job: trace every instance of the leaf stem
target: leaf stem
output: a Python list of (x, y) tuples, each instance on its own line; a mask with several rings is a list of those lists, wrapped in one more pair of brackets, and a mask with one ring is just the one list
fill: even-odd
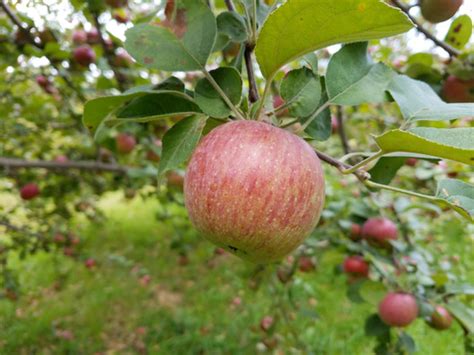
[(273, 79), (274, 78), (269, 78), (266, 83), (263, 94), (258, 105), (259, 105), (256, 114), (256, 120), (259, 121), (260, 119), (261, 112), (263, 108), (265, 100), (269, 93), (271, 89), (271, 83)]
[(371, 162), (379, 158), (385, 154), (386, 153), (381, 150), (380, 151), (372, 155), (365, 159), (348, 169), (343, 170), (342, 173), (345, 174), (351, 174), (370, 163)]
[(245, 119), (243, 113), (234, 105), (211, 75), (210, 74), (205, 68), (202, 68), (202, 71), (206, 78), (218, 93), (225, 102), (227, 105), (234, 113), (238, 119)]
[(400, 193), (411, 196), (425, 199), (436, 202), (440, 201), (437, 197), (429, 195), (422, 194), (407, 190), (387, 185), (380, 184), (369, 180), (365, 180), (367, 181), (364, 181), (364, 185), (370, 188), (381, 189), (382, 189), (394, 192)]

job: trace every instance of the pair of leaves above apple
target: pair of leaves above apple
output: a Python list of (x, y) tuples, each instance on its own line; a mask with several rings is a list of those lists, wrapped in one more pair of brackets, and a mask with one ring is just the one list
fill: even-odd
[[(164, 24), (141, 24), (127, 30), (125, 47), (138, 63), (152, 70), (175, 71), (201, 71), (204, 77), (198, 81), (193, 91), (187, 90), (179, 79), (172, 77), (159, 85), (132, 89), (120, 95), (93, 99), (85, 105), (83, 122), (96, 137), (107, 133), (107, 128), (118, 123), (155, 121), (171, 117), (184, 117), (167, 132), (163, 140), (163, 149), (158, 175), (179, 167), (191, 157), (203, 134), (218, 126), (196, 151), (189, 164), (199, 171), (200, 181), (185, 181), (185, 196), (188, 206), (197, 206), (193, 196), (203, 196), (225, 210), (225, 200), (254, 200), (241, 211), (237, 210), (222, 214), (225, 220), (212, 218), (209, 209), (195, 207), (191, 214), (193, 221), (211, 240), (237, 254), (259, 262), (271, 261), (291, 251), (298, 243), (281, 243), (285, 238), (273, 238), (274, 243), (260, 243), (266, 225), (253, 228), (232, 215), (244, 214), (257, 216), (271, 228), (283, 225), (294, 217), (302, 227), (300, 231), (287, 231), (298, 240), (304, 238), (320, 217), (311, 211), (324, 200), (322, 189), (309, 184), (307, 194), (314, 199), (297, 207), (297, 193), (289, 187), (307, 173), (307, 166), (287, 172), (288, 163), (279, 156), (278, 149), (286, 150), (271, 140), (264, 142), (266, 134), (258, 135), (262, 125), (271, 123), (280, 127), (298, 124), (302, 152), (329, 138), (331, 127), (329, 107), (385, 102), (394, 99), (405, 121), (403, 128), (392, 130), (374, 138), (379, 150), (353, 167), (338, 166), (343, 174), (359, 172), (372, 162), (381, 159), (372, 169), (375, 176), (383, 176), (387, 185), (396, 173), (392, 159), (402, 156), (429, 159), (448, 159), (474, 166), (474, 128), (434, 128), (416, 127), (420, 121), (449, 121), (474, 115), (474, 104), (446, 104), (427, 84), (399, 74), (382, 63), (373, 63), (367, 54), (367, 41), (401, 34), (412, 28), (412, 23), (401, 11), (377, 0), (352, 1), (312, 0), (290, 0), (275, 9), (260, 4), (258, 21), (250, 27), (245, 17), (235, 12), (221, 13), (217, 18), (203, 1), (183, 0), (175, 2)], [(262, 77), (257, 81), (264, 86), (262, 97), (250, 106), (243, 97), (242, 63), (207, 71), (206, 64), (213, 52), (221, 49), (224, 42), (244, 43), (256, 47), (255, 53)], [(474, 187), (460, 180), (440, 180), (436, 196), (428, 196), (382, 184), (380, 180), (370, 180), (365, 172), (361, 180), (368, 188), (392, 190), (428, 199), (452, 208), (471, 221), (474, 217)], [(280, 91), (292, 121), (276, 118), (272, 111), (265, 111), (273, 82), (279, 70), (286, 64), (299, 60), (303, 55), (309, 65), (291, 71), (282, 79)], [(256, 120), (246, 123), (240, 142), (229, 136), (225, 143), (219, 143), (219, 154), (232, 156), (236, 160), (227, 169), (206, 170), (207, 159), (218, 159), (208, 151), (223, 138), (218, 134), (228, 134), (226, 128), (235, 119)], [(320, 75), (314, 51), (338, 43), (347, 43), (330, 59), (325, 75)], [(272, 196), (284, 202), (277, 214), (269, 203), (266, 209), (260, 204), (262, 197), (271, 200)], [(271, 175), (284, 194), (277, 198), (268, 179)], [(274, 164), (250, 166), (257, 159), (273, 159)], [(234, 172), (236, 168), (247, 171), (250, 182)], [(237, 233), (222, 232), (222, 225), (233, 225)], [(312, 149), (315, 163), (313, 173), (319, 170), (319, 160)], [(253, 144), (243, 144), (250, 135), (254, 138)], [(294, 210), (302, 207), (301, 215), (295, 217)], [(203, 184), (202, 176), (207, 174), (209, 183)], [(269, 132), (277, 132), (281, 129), (273, 127)], [(239, 149), (246, 154), (235, 154)]]

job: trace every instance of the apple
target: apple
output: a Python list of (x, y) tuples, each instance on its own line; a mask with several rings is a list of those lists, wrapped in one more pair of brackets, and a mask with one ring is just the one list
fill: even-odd
[(451, 315), (447, 309), (442, 306), (438, 305), (435, 309), (434, 313), (431, 315), (429, 321), (428, 319), (428, 324), (433, 328), (439, 330), (444, 330), (450, 328), (450, 327), (452, 323), (453, 319)]
[(396, 240), (398, 237), (398, 229), (396, 225), (390, 220), (386, 218), (380, 217), (368, 219), (364, 224), (362, 228), (362, 235), (368, 242), (377, 246), (388, 248), (390, 247), (389, 240)]
[(56, 233), (53, 238), (54, 242), (58, 244), (62, 244), (66, 242), (66, 240), (65, 236), (61, 233)]
[(307, 256), (302, 256), (299, 260), (298, 267), (301, 272), (310, 272), (315, 270), (315, 265), (311, 258)]
[(96, 265), (96, 261), (94, 259), (90, 258), (87, 258), (89, 259), (85, 260), (84, 264), (86, 268), (91, 269), (95, 267)]
[(418, 312), (418, 306), (415, 297), (411, 294), (399, 292), (392, 292), (387, 294), (379, 304), (378, 310), (379, 315), (383, 322), (390, 326), (399, 327), (404, 327), (410, 324), (417, 318)]
[(40, 190), (37, 184), (35, 183), (27, 183), (27, 184), (23, 186), (20, 190), (20, 195), (23, 200), (30, 200), (36, 197), (40, 194)]
[(274, 321), (273, 317), (269, 316), (266, 316), (262, 318), (260, 323), (260, 327), (262, 331), (267, 332), (271, 329), (274, 323)]
[(95, 62), (96, 56), (94, 51), (90, 46), (86, 45), (82, 45), (82, 46), (75, 48), (73, 52), (73, 57), (76, 62), (80, 65), (83, 66), (87, 66), (90, 64)]
[[(280, 95), (276, 95), (273, 99), (273, 105), (274, 109), (276, 109), (285, 104), (285, 102), (283, 99)], [(289, 115), (289, 111), (288, 108), (285, 108), (285, 109), (278, 111), (276, 114), (277, 117), (284, 117)]]
[(86, 31), (85, 31), (81, 29), (78, 29), (74, 31), (72, 35), (72, 40), (74, 44), (85, 44), (87, 41), (88, 37)]
[(362, 229), (361, 225), (354, 223), (351, 225), (350, 232), (350, 239), (354, 241), (357, 241), (361, 239), (362, 237)]
[(474, 79), (468, 80), (463, 80), (451, 75), (445, 80), (442, 90), (442, 95), (445, 100), (450, 103), (469, 102), (474, 102)]
[(116, 145), (117, 151), (121, 153), (126, 154), (130, 153), (134, 148), (136, 144), (136, 140), (135, 137), (129, 134), (125, 133), (121, 133), (116, 136)]
[(49, 80), (46, 76), (40, 75), (39, 74), (36, 78), (36, 82), (39, 86), (43, 88), (43, 89), (50, 85), (50, 81)]
[(406, 158), (405, 164), (408, 166), (412, 167), (416, 166), (416, 165), (418, 161), (418, 159), (414, 158), (408, 158), (407, 160)]
[(184, 184), (185, 204), (192, 222), (205, 238), (244, 259), (257, 263), (268, 263), (282, 259), (297, 247), (310, 234), (317, 224), (322, 211), (325, 197), (323, 172), (320, 161), (311, 146), (302, 139), (286, 131), (262, 122), (246, 120), (240, 120), (221, 125), (206, 135), (194, 152), (187, 169)]
[(98, 30), (96, 29), (98, 28), (92, 28), (91, 30), (86, 33), (87, 41), (87, 43), (92, 44), (96, 44), (100, 42), (100, 35)]
[(364, 259), (362, 256), (359, 256), (355, 255), (357, 256), (352, 256), (348, 257), (344, 260), (343, 267), (344, 272), (354, 276), (367, 277), (368, 277), (369, 273), (369, 265)]
[(438, 23), (443, 22), (449, 19), (454, 16), (459, 9), (462, 4), (463, 4), (463, 0), (421, 0), (420, 6), (422, 15), (426, 20), (432, 23)]
[(133, 62), (131, 56), (124, 50), (117, 53), (114, 58), (114, 65), (118, 67), (124, 68), (128, 68)]

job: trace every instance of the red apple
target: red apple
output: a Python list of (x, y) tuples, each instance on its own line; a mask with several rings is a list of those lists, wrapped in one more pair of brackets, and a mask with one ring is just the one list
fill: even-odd
[(49, 80), (46, 76), (40, 75), (36, 77), (36, 81), (38, 85), (44, 89), (45, 88), (50, 85), (50, 81)]
[(27, 183), (27, 184), (23, 186), (20, 190), (20, 195), (22, 199), (26, 200), (30, 200), (36, 197), (40, 194), (39, 186), (35, 183)]
[(274, 323), (274, 321), (273, 317), (269, 316), (264, 316), (266, 317), (263, 317), (260, 323), (260, 327), (264, 332), (268, 332), (272, 327)]
[(463, 0), (421, 0), (420, 4), (422, 16), (428, 21), (432, 23), (437, 23), (445, 21), (449, 19), (454, 16), (459, 9), (462, 4), (463, 4)]
[(474, 79), (468, 80), (462, 80), (456, 77), (451, 75), (446, 80), (443, 86), (442, 93), (443, 98), (449, 103), (470, 102), (474, 102)]
[(388, 293), (379, 305), (379, 316), (388, 326), (404, 327), (410, 324), (417, 318), (418, 312), (418, 306), (415, 298), (413, 295), (406, 293), (396, 292), (394, 293)]
[(406, 158), (405, 164), (408, 166), (412, 167), (416, 166), (416, 165), (418, 161), (416, 158), (408, 158), (407, 160)]
[(186, 172), (184, 188), (186, 206), (191, 220), (196, 227), (207, 239), (241, 257), (257, 263), (267, 263), (281, 259), (295, 249), (311, 232), (317, 224), (322, 210), (325, 196), (323, 173), (319, 159), (310, 145), (300, 138), (286, 131), (262, 122), (243, 120), (223, 124), (215, 129), (202, 140), (193, 154)]
[(360, 240), (362, 236), (362, 229), (361, 225), (354, 223), (351, 225), (350, 232), (350, 239), (354, 241)]
[(74, 44), (84, 44), (86, 43), (88, 38), (87, 34), (84, 30), (80, 29), (76, 30), (75, 30), (72, 35), (72, 40)]
[(389, 240), (396, 240), (398, 237), (398, 228), (393, 222), (386, 218), (380, 217), (376, 218), (371, 218), (367, 220), (364, 224), (362, 228), (362, 232), (363, 236), (368, 242), (381, 247), (390, 247)]
[(451, 326), (453, 319), (451, 315), (447, 309), (439, 305), (435, 307), (435, 311), (431, 316), (428, 322), (429, 325), (433, 328), (439, 330), (443, 330), (447, 329)]
[(369, 264), (365, 261), (363, 257), (359, 256), (351, 256), (346, 258), (343, 264), (343, 268), (344, 272), (345, 272), (352, 275), (363, 277), (368, 277), (369, 271)]
[(76, 62), (80, 65), (83, 66), (87, 66), (90, 64), (95, 62), (96, 56), (94, 51), (90, 46), (86, 45), (82, 45), (82, 46), (75, 48), (73, 52), (73, 57)]
[(315, 265), (311, 258), (307, 256), (302, 256), (299, 260), (298, 267), (301, 272), (310, 272), (315, 270)]
[(114, 58), (114, 65), (118, 67), (124, 68), (128, 68), (133, 62), (131, 57), (126, 51), (122, 50), (117, 53)]
[(134, 148), (136, 144), (136, 141), (135, 137), (129, 134), (125, 133), (121, 133), (116, 136), (116, 147), (119, 153), (127, 154), (130, 153)]
[(90, 258), (87, 258), (89, 259), (85, 260), (84, 264), (86, 268), (91, 269), (95, 267), (96, 265), (96, 261), (94, 259)]
[(92, 44), (96, 44), (100, 43), (100, 35), (98, 30), (96, 29), (98, 28), (92, 28), (90, 31), (86, 32), (87, 39), (87, 43)]

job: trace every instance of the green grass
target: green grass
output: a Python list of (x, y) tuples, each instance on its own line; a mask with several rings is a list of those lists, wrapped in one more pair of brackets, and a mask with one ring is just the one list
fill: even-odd
[[(125, 203), (115, 194), (102, 203), (108, 219), (106, 223), (95, 225), (79, 218), (74, 223), (77, 234), (82, 237), (80, 259), (73, 260), (59, 253), (39, 254), (24, 261), (12, 259), (15, 268), (21, 276), (22, 294), (18, 302), (0, 300), (0, 350), (2, 354), (92, 354), (98, 352), (125, 354), (145, 353), (176, 354), (252, 354), (265, 347), (262, 343), (275, 338), (277, 348), (288, 354), (292, 348), (297, 353), (305, 352), (317, 354), (372, 354), (375, 340), (364, 335), (364, 320), (376, 309), (370, 304), (354, 304), (346, 297), (347, 279), (334, 270), (345, 255), (335, 250), (322, 255), (316, 272), (297, 273), (291, 294), (298, 309), (290, 307), (283, 286), (277, 282), (271, 268), (255, 276), (254, 267), (230, 255), (216, 256), (212, 245), (177, 224), (157, 221), (156, 214), (160, 207), (157, 202), (138, 199)], [(463, 331), (457, 325), (444, 332), (437, 332), (427, 327), (421, 319), (407, 329), (416, 341), (420, 354), (463, 354)], [(259, 327), (260, 318), (270, 314), (277, 320), (271, 335), (266, 335)], [(459, 243), (447, 241), (443, 247), (468, 259), (469, 252)], [(98, 264), (94, 270), (86, 269), (82, 261), (88, 257), (94, 258)], [(179, 265), (180, 255), (188, 247), (188, 265)], [(147, 286), (139, 282), (143, 275), (151, 275), (151, 281)], [(240, 305), (232, 304), (236, 296), (242, 300)], [(264, 278), (260, 285), (254, 281), (259, 277)], [(282, 315), (282, 308), (288, 317), (288, 323)]]

